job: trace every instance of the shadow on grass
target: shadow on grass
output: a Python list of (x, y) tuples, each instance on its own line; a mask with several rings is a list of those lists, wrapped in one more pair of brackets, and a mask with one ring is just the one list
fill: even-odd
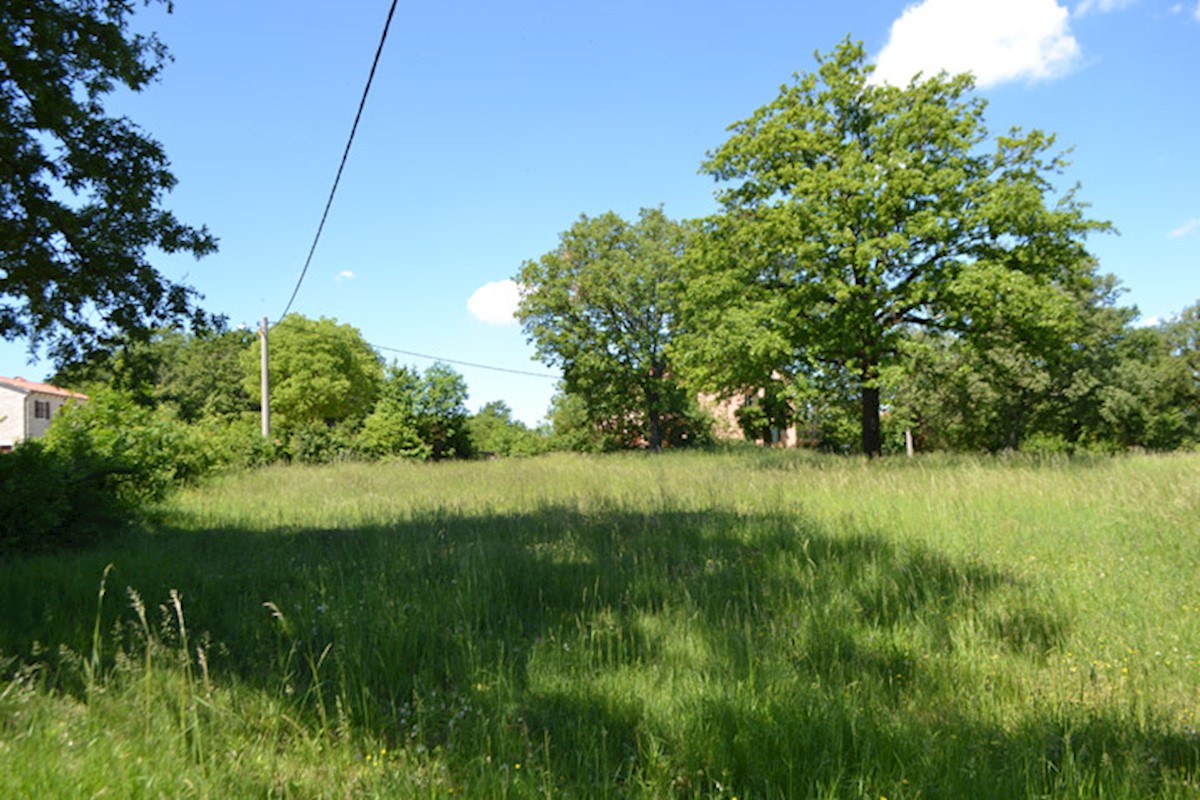
[[(598, 787), (662, 795), (708, 796), (728, 789), (756, 796), (874, 793), (921, 797), (1012, 796), (1071, 790), (1156, 791), (1165, 776), (1196, 776), (1196, 740), (1123, 710), (1104, 716), (1027, 709), (1029, 699), (986, 670), (983, 656), (1041, 660), (1063, 640), (1069, 621), (1049, 597), (984, 564), (954, 562), (927, 548), (897, 545), (875, 533), (835, 534), (797, 516), (678, 512), (588, 512), (549, 505), (535, 513), (478, 517), (441, 513), (378, 528), (264, 532), (167, 528), (102, 551), (26, 559), (3, 568), (0, 652), (37, 660), (32, 641), (87, 652), (96, 618), (97, 584), (105, 563), (116, 564), (100, 625), (132, 649), (131, 612), (116, 596), (129, 585), (154, 605), (178, 588), (193, 641), (203, 641), (214, 679), (292, 699), (298, 717), (320, 726), (336, 714), (396, 748), (419, 747), (464, 773), (483, 764), (538, 763), (559, 792), (590, 796)], [(989, 716), (973, 695), (990, 692), (1005, 710)], [(55, 685), (71, 691), (71, 678), (63, 673)], [(170, 644), (173, 629), (165, 623), (159, 633)]]

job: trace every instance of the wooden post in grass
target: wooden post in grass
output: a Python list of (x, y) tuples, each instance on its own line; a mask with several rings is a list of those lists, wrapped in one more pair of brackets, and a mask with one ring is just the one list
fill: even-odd
[(270, 415), (268, 357), (268, 319), (264, 316), (261, 321), (260, 335), (262, 340), (261, 353), (261, 431), (264, 438), (270, 438)]

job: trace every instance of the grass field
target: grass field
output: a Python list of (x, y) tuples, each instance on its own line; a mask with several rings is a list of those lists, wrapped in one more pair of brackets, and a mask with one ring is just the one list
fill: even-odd
[(91, 551), (14, 559), (0, 566), (0, 797), (594, 797), (847, 798), (1200, 797), (1200, 456), (1072, 460), (937, 458), (867, 462), (774, 451), (545, 458), (488, 462), (275, 468), (231, 476), (176, 497), (157, 524)]

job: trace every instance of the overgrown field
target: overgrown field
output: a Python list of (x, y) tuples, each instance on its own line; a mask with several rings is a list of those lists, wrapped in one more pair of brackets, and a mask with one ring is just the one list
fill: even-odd
[(103, 549), (14, 560), (0, 566), (0, 797), (612, 797), (833, 798), (1200, 797), (1200, 456), (1061, 461), (946, 459), (859, 461), (762, 450), (725, 454), (544, 458), (488, 462), (273, 468), (237, 475), (177, 497), (153, 530), (129, 533)]

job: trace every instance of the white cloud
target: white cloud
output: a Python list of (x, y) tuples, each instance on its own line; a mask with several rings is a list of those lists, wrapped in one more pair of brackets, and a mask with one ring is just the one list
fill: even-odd
[(1174, 4), (1169, 8), (1168, 13), (1172, 15), (1177, 15), (1185, 13), (1189, 13), (1195, 21), (1200, 22), (1200, 1), (1198, 1), (1194, 9), (1190, 12), (1187, 12), (1187, 9), (1184, 3), (1180, 2)]
[(520, 286), (512, 280), (501, 280), (487, 283), (475, 290), (467, 302), (468, 309), (473, 316), (485, 323), (501, 325), (515, 322), (514, 314), (520, 299)]
[(952, 73), (973, 72), (978, 86), (985, 87), (1015, 80), (1044, 80), (1062, 76), (1071, 70), (1080, 58), (1080, 48), (1069, 28), (1069, 11), (1054, 0), (924, 0), (908, 7), (892, 25), (888, 41), (878, 56), (875, 80), (904, 86), (918, 71), (930, 76), (943, 70)]
[(351, 280), (357, 277), (353, 271), (347, 270), (342, 270), (335, 277), (335, 281), (339, 282), (339, 283)]
[(1104, 13), (1123, 9), (1137, 2), (1137, 0), (1082, 0), (1075, 9), (1074, 15), (1078, 17), (1088, 14), (1094, 11)]
[(1191, 220), (1167, 234), (1169, 238), (1179, 238), (1187, 235), (1195, 231), (1200, 228), (1200, 217), (1191, 219)]

